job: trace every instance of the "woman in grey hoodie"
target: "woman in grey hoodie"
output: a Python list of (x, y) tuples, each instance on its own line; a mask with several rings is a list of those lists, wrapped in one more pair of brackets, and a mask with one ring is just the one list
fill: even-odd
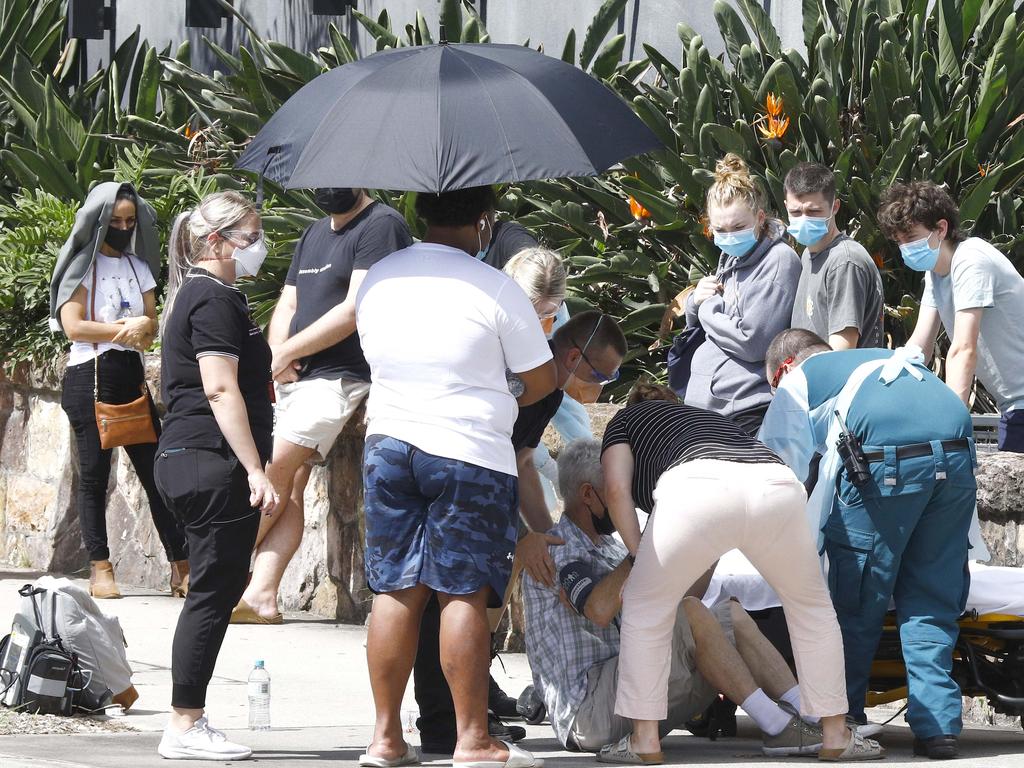
[[(102, 402), (121, 404), (138, 399), (145, 380), (141, 353), (151, 345), (156, 331), (155, 277), (160, 272), (160, 256), (154, 209), (139, 196), (131, 183), (105, 182), (93, 187), (77, 214), (73, 228), (58, 258), (51, 281), (50, 322), (54, 331), (63, 331), (72, 344), (62, 386), (62, 404), (75, 434), (79, 472), (77, 500), (82, 538), (90, 560), (90, 593), (97, 598), (119, 598), (108, 546), (105, 511), (112, 450), (102, 448), (94, 408), (97, 393)], [(125, 446), (148, 499), (150, 512), (171, 568), (170, 584), (173, 595), (183, 596), (187, 588), (187, 545), (183, 531), (157, 492), (154, 480), (155, 442)], [(153, 410), (154, 425), (159, 436), (160, 424)]]
[(751, 435), (756, 434), (772, 396), (764, 374), (764, 362), (769, 344), (776, 334), (788, 328), (801, 268), (799, 257), (783, 239), (786, 231), (782, 223), (767, 216), (764, 195), (741, 157), (730, 153), (716, 164), (715, 181), (707, 194), (707, 213), (716, 244), (722, 251), (716, 274), (701, 279), (685, 303), (687, 328), (701, 327), (707, 337), (693, 355), (684, 399), (687, 404), (729, 416)]

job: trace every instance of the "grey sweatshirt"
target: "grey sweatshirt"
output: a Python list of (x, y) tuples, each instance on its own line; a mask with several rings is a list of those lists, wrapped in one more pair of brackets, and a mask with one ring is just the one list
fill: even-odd
[(71, 297), (82, 282), (94, 262), (100, 246), (104, 241), (118, 191), (124, 185), (136, 192), (137, 206), (133, 253), (148, 263), (154, 278), (160, 275), (160, 254), (155, 210), (137, 194), (133, 185), (116, 181), (100, 183), (93, 188), (77, 213), (71, 233), (61, 250), (55, 264), (50, 286), (50, 329), (55, 332), (63, 331), (59, 317), (61, 308)]
[(770, 387), (765, 375), (765, 358), (770, 341), (789, 326), (801, 269), (800, 259), (793, 249), (782, 240), (785, 230), (778, 220), (769, 220), (766, 232), (748, 254), (737, 258), (721, 255), (718, 273), (727, 270), (724, 280), (724, 293), (705, 300), (699, 307), (695, 306), (692, 292), (685, 305), (687, 327), (703, 326), (707, 339), (693, 354), (689, 381), (685, 394), (685, 403), (729, 416), (768, 403), (771, 399)]

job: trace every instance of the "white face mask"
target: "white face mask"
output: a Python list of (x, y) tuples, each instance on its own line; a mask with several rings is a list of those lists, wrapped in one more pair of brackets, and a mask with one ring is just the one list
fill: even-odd
[(236, 277), (250, 276), (255, 278), (268, 253), (264, 238), (261, 236), (257, 241), (244, 248), (235, 248), (232, 257), (236, 262)]

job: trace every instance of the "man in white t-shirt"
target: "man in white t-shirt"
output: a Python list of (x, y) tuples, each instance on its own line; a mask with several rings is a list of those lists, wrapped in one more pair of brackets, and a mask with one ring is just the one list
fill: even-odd
[(967, 238), (959, 229), (959, 210), (947, 191), (929, 181), (893, 185), (884, 195), (879, 213), (879, 222), (887, 236), (899, 243), (903, 262), (912, 269), (926, 273), (918, 321), (909, 343), (920, 347), (929, 360), (941, 324), (951, 341), (946, 358), (946, 382), (969, 407), (975, 375), (995, 400), (1001, 415), (998, 443), (1000, 451), (1024, 452), (1024, 332), (1024, 279), (1002, 253), (981, 238)]
[[(441, 661), (454, 698), (458, 726), (455, 762), (495, 761), (519, 768), (535, 765), (532, 755), (511, 744), (494, 741), (488, 734), (486, 685), (490, 643), (486, 606), (499, 604), (509, 580), (516, 541), (518, 491), (512, 433), (519, 405), (531, 405), (555, 389), (553, 358), (529, 298), (511, 278), (474, 258), (490, 241), (495, 196), (489, 186), (439, 194), (420, 193), (415, 208), (428, 225), (424, 241), (387, 256), (369, 269), (356, 298), (356, 326), (371, 375), (364, 460), (365, 564), (368, 585), (376, 593), (366, 650), (378, 716), (374, 736), (361, 765), (405, 764), (416, 759), (414, 750), (405, 743), (399, 709), (416, 653), (420, 616), (433, 591), (441, 602)], [(512, 396), (506, 372), (517, 376), (518, 397)]]

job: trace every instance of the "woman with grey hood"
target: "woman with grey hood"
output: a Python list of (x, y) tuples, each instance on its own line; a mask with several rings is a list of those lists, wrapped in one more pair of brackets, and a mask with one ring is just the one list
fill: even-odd
[(731, 152), (716, 164), (715, 181), (707, 193), (707, 214), (716, 245), (722, 250), (717, 273), (700, 280), (685, 302), (687, 328), (701, 327), (706, 338), (693, 354), (684, 403), (728, 416), (746, 432), (755, 436), (771, 399), (771, 389), (763, 374), (767, 349), (775, 335), (788, 328), (801, 268), (799, 257), (784, 239), (785, 229), (781, 222), (768, 217), (763, 193), (741, 158)]
[[(78, 506), (81, 532), (90, 562), (90, 593), (97, 598), (120, 598), (110, 558), (105, 519), (107, 489), (112, 451), (101, 447), (94, 406), (96, 398), (110, 404), (130, 403), (138, 398), (145, 379), (142, 352), (151, 346), (157, 332), (155, 277), (161, 271), (155, 211), (128, 183), (106, 182), (94, 187), (77, 213), (73, 229), (58, 258), (51, 281), (50, 324), (55, 331), (62, 331), (72, 343), (62, 389), (62, 404), (75, 434), (79, 465)], [(156, 530), (171, 566), (170, 583), (172, 595), (183, 597), (187, 588), (188, 565), (186, 540), (182, 529), (164, 503), (154, 484), (155, 442), (124, 446), (146, 494)], [(159, 436), (160, 422), (153, 410), (154, 427)]]

